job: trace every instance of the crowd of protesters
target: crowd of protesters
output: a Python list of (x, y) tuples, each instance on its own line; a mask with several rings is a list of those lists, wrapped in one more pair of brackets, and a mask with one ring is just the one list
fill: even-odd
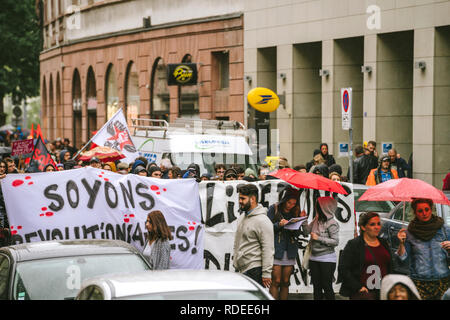
[[(290, 219), (305, 216), (306, 212), (300, 212), (297, 191), (291, 188), (285, 190), (280, 201), (266, 209), (258, 201), (258, 188), (252, 184), (244, 184), (239, 187), (239, 207), (243, 214), (238, 219), (235, 237), (233, 266), (237, 272), (242, 272), (270, 290), (273, 297), (279, 299), (288, 299), (290, 280), (299, 251), (297, 237), (301, 234), (310, 238), (309, 247), (310, 253), (308, 266), (316, 300), (334, 300), (333, 282), (336, 267), (338, 271), (337, 283), (341, 283), (340, 294), (351, 299), (382, 300), (405, 300), (438, 299), (449, 297), (450, 271), (448, 264), (450, 248), (450, 228), (444, 224), (442, 218), (432, 215), (433, 202), (420, 199), (413, 201), (412, 207), (415, 217), (406, 229), (402, 229), (397, 236), (401, 247), (393, 253), (388, 242), (379, 237), (381, 227), (380, 216), (373, 212), (363, 213), (359, 219), (360, 234), (346, 244), (339, 259), (335, 250), (339, 243), (339, 225), (333, 217), (337, 208), (337, 201), (331, 197), (319, 197), (315, 205), (314, 218), (309, 224), (304, 223), (300, 229), (295, 231), (284, 229)], [(48, 172), (66, 170), (90, 166), (123, 174), (134, 174), (153, 178), (168, 179), (194, 178), (198, 181), (222, 181), (243, 180), (249, 182), (274, 179), (270, 174), (273, 168), (266, 164), (259, 166), (256, 170), (238, 165), (215, 164), (214, 174), (202, 173), (198, 164), (192, 163), (183, 169), (174, 165), (166, 158), (157, 163), (148, 161), (145, 157), (138, 157), (131, 164), (122, 161), (104, 162), (94, 156), (87, 162), (73, 160), (78, 150), (71, 145), (69, 139), (58, 139), (52, 142), (46, 141), (46, 146), (55, 164), (48, 164), (42, 171)], [(354, 149), (356, 158), (353, 163), (353, 183), (375, 185), (388, 180), (412, 176), (412, 161), (407, 162), (392, 148), (387, 155), (378, 156), (375, 141), (369, 141), (367, 147), (358, 146)], [(297, 171), (317, 174), (335, 181), (348, 182), (350, 173), (343, 175), (342, 168), (328, 152), (328, 145), (324, 142), (313, 154), (313, 159), (304, 165), (297, 165), (292, 168)], [(170, 232), (165, 232), (163, 237), (152, 237), (146, 247), (145, 256), (152, 261), (155, 269), (168, 269)], [(0, 179), (9, 174), (27, 172), (27, 167), (8, 156), (0, 160)], [(166, 229), (161, 212), (151, 212), (146, 222), (146, 228), (155, 235), (156, 228)], [(0, 188), (0, 223), (2, 228), (9, 228), (2, 194)], [(394, 273), (393, 259), (409, 267), (409, 276)], [(280, 156), (274, 166), (278, 169), (291, 167), (286, 158)], [(378, 269), (379, 285), (371, 286), (371, 275), (374, 267)], [(20, 135), (16, 134), (11, 138), (20, 139)], [(428, 258), (431, 254), (432, 263)]]

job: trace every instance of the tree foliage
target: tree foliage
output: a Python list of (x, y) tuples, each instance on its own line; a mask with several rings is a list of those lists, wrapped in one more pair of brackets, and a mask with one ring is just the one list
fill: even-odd
[(7, 94), (11, 94), (19, 101), (27, 97), (32, 97), (39, 94), (40, 81), (39, 80), (39, 56), (41, 48), (41, 30), (35, 8), (35, 0), (1, 0), (0, 21), (0, 44), (2, 48), (0, 51), (0, 100)]

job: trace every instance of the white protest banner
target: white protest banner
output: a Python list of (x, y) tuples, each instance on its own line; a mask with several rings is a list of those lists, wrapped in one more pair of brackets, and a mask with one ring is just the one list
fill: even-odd
[[(225, 182), (206, 181), (199, 183), (199, 188), (203, 219), (206, 228), (204, 239), (205, 269), (230, 270), (234, 271), (232, 260), (234, 237), (237, 226), (237, 219), (240, 215), (237, 188), (238, 184), (247, 183), (243, 181), (229, 181)], [(347, 183), (341, 183), (349, 195), (331, 194), (338, 202), (338, 209), (335, 215), (340, 227), (339, 235), (340, 241), (336, 250), (337, 254), (344, 248), (349, 239), (353, 239), (355, 222), (354, 211), (354, 201), (352, 185)], [(312, 292), (312, 286), (304, 284), (310, 282), (309, 276), (300, 268), (303, 252), (309, 240), (309, 237), (300, 236), (298, 240), (299, 244), (299, 255), (291, 281), (290, 292), (297, 293)], [(251, 182), (259, 187), (260, 192), (258, 201), (266, 208), (280, 200), (282, 192), (288, 184), (280, 180), (266, 180), (266, 181)], [(308, 213), (308, 224), (312, 221), (314, 214), (313, 204), (319, 196), (331, 195), (329, 192), (314, 190), (302, 189), (300, 197), (300, 208)], [(339, 287), (335, 284), (335, 290)]]
[(90, 167), (58, 172), (8, 175), (0, 181), (4, 197), (13, 240), (14, 244), (37, 241), (75, 239), (118, 239), (130, 243), (142, 252), (145, 241), (145, 223), (148, 213), (154, 210), (161, 210), (172, 232), (174, 238), (171, 242), (171, 268), (204, 269), (203, 242), (204, 226), (201, 219), (198, 185), (194, 179), (156, 179), (131, 174), (123, 175)]
[(91, 140), (91, 141), (100, 146), (107, 146), (122, 152), (126, 157), (122, 161), (129, 163), (135, 160), (139, 155), (133, 142), (129, 131), (125, 117), (123, 113), (122, 109), (119, 109), (103, 127), (99, 130)]

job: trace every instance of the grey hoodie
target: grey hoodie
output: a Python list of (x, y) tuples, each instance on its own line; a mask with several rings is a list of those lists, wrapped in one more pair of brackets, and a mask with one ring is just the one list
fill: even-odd
[(331, 197), (319, 197), (317, 200), (318, 204), (327, 218), (326, 222), (320, 222), (315, 218), (309, 225), (303, 224), (302, 229), (305, 236), (309, 235), (312, 231), (320, 237), (316, 240), (312, 240), (311, 245), (312, 243), (311, 252), (312, 256), (319, 256), (332, 253), (334, 252), (334, 248), (339, 244), (339, 226), (337, 222), (334, 218), (334, 214), (337, 208), (337, 201)]
[[(421, 299), (420, 295), (416, 287), (413, 282), (408, 276), (397, 274), (389, 274), (391, 275), (387, 275), (382, 279), (380, 293), (380, 300), (389, 300), (388, 298), (388, 294), (391, 289), (397, 284), (401, 284), (407, 287), (415, 296), (418, 300), (422, 300)], [(410, 296), (408, 300), (413, 300)]]
[(262, 278), (271, 278), (274, 252), (274, 235), (273, 224), (267, 216), (267, 209), (260, 204), (255, 207), (251, 213), (247, 215), (243, 214), (238, 218), (234, 244), (233, 265), (237, 271), (243, 273), (253, 268), (262, 267)]

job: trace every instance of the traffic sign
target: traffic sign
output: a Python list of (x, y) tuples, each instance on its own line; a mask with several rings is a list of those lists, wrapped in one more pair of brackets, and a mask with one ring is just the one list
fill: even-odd
[(341, 98), (342, 120), (342, 129), (344, 130), (348, 130), (352, 128), (352, 88), (342, 88), (341, 91)]

